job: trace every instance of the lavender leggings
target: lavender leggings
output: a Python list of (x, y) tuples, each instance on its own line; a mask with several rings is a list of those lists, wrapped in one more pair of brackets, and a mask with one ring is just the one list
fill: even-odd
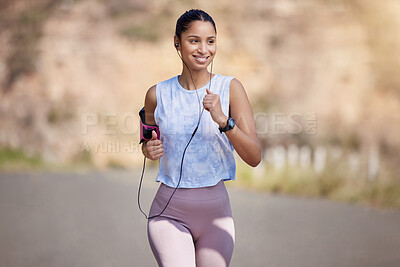
[[(235, 239), (234, 224), (228, 194), (223, 181), (220, 181), (217, 185), (209, 187), (199, 188), (179, 188), (175, 193), (167, 208), (161, 216), (148, 220), (148, 237), (151, 248), (159, 266), (174, 267), (178, 267), (182, 266), (187, 267), (194, 266), (201, 267), (205, 266), (210, 267), (229, 266), (233, 251)], [(158, 214), (164, 208), (174, 189), (163, 184), (161, 184), (153, 201), (150, 211), (150, 216)]]

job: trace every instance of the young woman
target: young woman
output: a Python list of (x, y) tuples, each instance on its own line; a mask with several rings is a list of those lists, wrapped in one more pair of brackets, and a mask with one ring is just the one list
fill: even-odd
[(233, 77), (210, 73), (207, 68), (216, 55), (216, 27), (214, 21), (206, 12), (199, 10), (190, 10), (183, 14), (177, 21), (174, 39), (174, 46), (180, 54), (183, 69), (181, 74), (151, 87), (145, 96), (145, 120), (147, 125), (158, 125), (160, 132), (160, 140), (154, 130), (152, 139), (143, 144), (142, 149), (144, 155), (151, 160), (159, 160), (159, 170), (156, 180), (161, 183), (151, 206), (148, 223), (148, 236), (150, 245), (159, 266), (187, 267), (192, 266), (229, 266), (235, 242), (234, 225), (229, 199), (224, 183), (227, 180), (234, 180), (236, 168), (233, 150), (248, 164), (254, 167), (258, 165), (261, 159), (261, 149), (256, 133), (252, 111), (245, 90), (240, 82)]

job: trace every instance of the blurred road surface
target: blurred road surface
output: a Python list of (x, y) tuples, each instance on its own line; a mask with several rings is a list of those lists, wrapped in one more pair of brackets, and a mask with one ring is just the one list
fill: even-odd
[[(0, 173), (0, 266), (5, 267), (109, 267), (156, 266), (146, 235), (146, 220), (137, 208), (137, 188), (140, 172), (116, 171), (73, 173)], [(383, 267), (400, 267), (400, 212), (379, 210), (322, 200), (270, 195), (229, 188), (236, 229), (236, 244), (231, 266), (238, 267), (266, 266), (271, 267), (338, 267)], [(158, 185), (154, 181), (156, 170), (146, 170), (142, 194), (142, 205), (147, 211)]]

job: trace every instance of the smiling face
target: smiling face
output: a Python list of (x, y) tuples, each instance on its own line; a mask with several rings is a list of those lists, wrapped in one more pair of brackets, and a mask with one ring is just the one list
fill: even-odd
[(176, 35), (174, 38), (175, 43), (179, 43), (178, 49), (181, 53), (183, 59), (188, 66), (192, 70), (200, 70), (206, 68), (210, 64), (214, 57), (216, 52), (216, 33), (214, 27), (210, 22), (206, 21), (200, 21), (199, 20), (191, 22), (190, 27), (186, 31), (182, 33), (180, 41)]

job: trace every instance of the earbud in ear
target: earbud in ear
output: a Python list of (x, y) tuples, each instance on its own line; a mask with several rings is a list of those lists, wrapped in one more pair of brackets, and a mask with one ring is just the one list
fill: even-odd
[(179, 43), (175, 43), (175, 44), (176, 49), (179, 45)]

